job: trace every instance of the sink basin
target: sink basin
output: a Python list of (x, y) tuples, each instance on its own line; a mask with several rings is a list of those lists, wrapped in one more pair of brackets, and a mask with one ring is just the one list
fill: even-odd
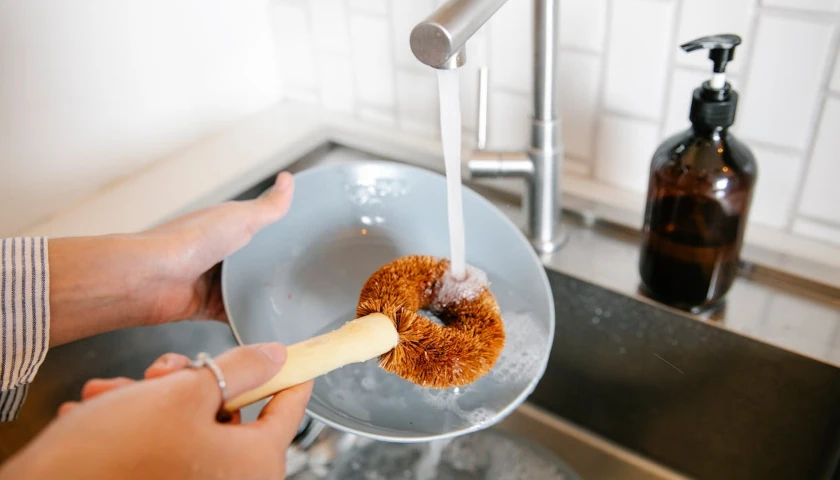
[[(840, 478), (837, 462), (840, 444), (840, 367), (739, 334), (734, 331), (604, 285), (620, 283), (623, 277), (635, 278), (635, 270), (614, 265), (619, 255), (611, 244), (601, 250), (576, 254), (574, 266), (587, 256), (606, 258), (610, 270), (596, 269), (596, 281), (570, 272), (572, 263), (545, 261), (555, 303), (556, 328), (551, 357), (545, 374), (527, 402), (493, 428), (511, 431), (551, 451), (585, 480), (611, 478), (635, 480), (683, 478), (716, 479), (819, 479)], [(199, 321), (111, 332), (52, 349), (31, 388), (19, 422), (0, 425), (0, 461), (9, 456), (45, 427), (63, 401), (77, 399), (81, 387), (88, 378), (120, 376), (140, 377), (146, 366), (161, 354), (172, 350), (189, 356), (203, 350), (215, 354), (236, 345), (229, 328), (221, 323)], [(329, 436), (330, 430), (321, 426), (300, 437), (307, 443)], [(236, 198), (254, 198), (272, 182), (266, 178)], [(314, 155), (288, 169), (295, 172), (324, 160)], [(504, 202), (492, 198), (502, 209)]]
[(837, 476), (840, 424), (840, 368), (727, 331), (639, 299), (632, 298), (547, 268), (556, 307), (557, 331), (547, 371), (528, 401), (494, 428), (515, 433), (549, 450), (583, 478), (656, 479), (695, 478), (722, 479), (828, 479)]
[[(840, 453), (840, 368), (726, 330), (645, 301), (628, 297), (558, 272), (548, 270), (556, 311), (556, 335), (546, 373), (529, 399), (531, 404), (651, 460), (694, 478), (735, 479), (833, 478), (837, 473), (837, 460)], [(586, 478), (584, 471), (570, 456), (566, 461)]]
[[(840, 478), (840, 368), (748, 337), (644, 299), (620, 293), (547, 266), (556, 312), (556, 332), (547, 371), (526, 404), (496, 426), (521, 435), (552, 451), (583, 478), (661, 479), (679, 478), (741, 479)], [(259, 193), (269, 184), (269, 179), (243, 194), (243, 199)], [(321, 161), (296, 164), (290, 171), (298, 171)]]

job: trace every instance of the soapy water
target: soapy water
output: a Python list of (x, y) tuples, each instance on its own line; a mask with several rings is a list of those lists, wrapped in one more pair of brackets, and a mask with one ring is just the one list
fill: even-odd
[(441, 457), (445, 448), (451, 440), (445, 439), (443, 440), (433, 441), (426, 444), (427, 448), (416, 465), (414, 472), (417, 480), (434, 480), (440, 463)]
[(476, 297), (484, 286), (489, 288), (489, 282), (486, 273), (479, 269), (469, 265), (466, 265), (463, 278), (458, 278), (451, 271), (445, 273), (437, 287), (437, 291), (432, 303), (434, 309), (443, 310), (448, 304), (457, 304), (463, 300), (470, 300)]
[(396, 479), (417, 480), (578, 480), (577, 476), (556, 457), (540, 447), (535, 447), (510, 435), (494, 430), (485, 430), (453, 439), (419, 444), (406, 444), (379, 442), (365, 444), (339, 458), (328, 478), (346, 480)]
[(465, 252), (465, 238), (462, 199), (461, 170), (461, 117), (459, 95), (459, 84), (458, 70), (437, 70), (439, 93), (441, 141), (444, 159), (447, 184), (448, 217), (449, 225), (451, 272), (455, 278), (460, 279), (464, 277), (466, 265)]
[[(470, 385), (446, 389), (436, 389), (422, 387), (381, 369), (375, 359), (342, 367), (316, 379), (315, 388), (310, 406), (316, 414), (322, 408), (366, 425), (387, 426), (392, 429), (427, 434), (445, 433), (455, 430), (481, 428), (497, 421), (501, 412), (518, 398), (539, 373), (548, 352), (548, 328), (538, 321), (528, 308), (525, 300), (515, 295), (502, 279), (493, 279), (501, 304), (506, 307), (502, 314), (506, 335), (505, 345), (496, 363), (489, 373)], [(352, 318), (352, 312), (347, 312), (343, 319), (328, 326), (325, 331), (336, 329), (347, 319)]]

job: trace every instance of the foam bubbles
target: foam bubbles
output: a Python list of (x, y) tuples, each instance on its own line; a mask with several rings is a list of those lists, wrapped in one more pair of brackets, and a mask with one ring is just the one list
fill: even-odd
[(531, 315), (511, 312), (502, 314), (506, 334), (505, 345), (495, 367), (488, 373), (489, 377), (500, 383), (513, 383), (524, 380), (530, 381), (536, 374), (546, 354), (546, 339), (548, 332), (545, 328), (541, 328)]
[(421, 444), (405, 444), (385, 442), (374, 442), (350, 451), (339, 458), (329, 478), (345, 480), (378, 479), (435, 480), (500, 480), (504, 479), (531, 480), (574, 480), (579, 478), (558, 459), (547, 451), (497, 430), (489, 429), (447, 440)]
[(451, 304), (457, 304), (464, 300), (472, 300), (480, 293), (482, 288), (489, 286), (488, 278), (485, 272), (473, 266), (466, 265), (465, 276), (462, 280), (457, 278), (448, 270), (441, 279), (433, 302), (433, 307), (440, 310)]

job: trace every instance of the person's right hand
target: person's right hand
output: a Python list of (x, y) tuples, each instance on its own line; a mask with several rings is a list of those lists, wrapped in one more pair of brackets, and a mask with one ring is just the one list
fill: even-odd
[[(255, 422), (242, 424), (237, 421), (222, 423), (215, 419), (222, 400), (215, 376), (208, 368), (185, 368), (188, 358), (171, 354), (163, 357), (147, 370), (145, 380), (116, 379), (91, 381), (85, 388), (82, 402), (69, 404), (62, 408), (62, 414), (28, 445), (0, 469), (0, 478), (21, 479), (37, 478), (206, 479), (277, 479), (285, 476), (285, 453), (301, 424), (312, 387), (312, 381), (278, 393), (266, 405)], [(215, 359), (225, 378), (230, 399), (262, 384), (282, 368), (285, 358), (285, 348), (278, 343), (234, 348)]]

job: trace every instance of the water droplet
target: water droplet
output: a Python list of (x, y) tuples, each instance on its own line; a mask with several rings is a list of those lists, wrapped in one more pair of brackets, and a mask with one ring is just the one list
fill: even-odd
[(594, 325), (596, 325), (600, 323), (600, 318), (596, 316), (591, 319), (591, 323)]

